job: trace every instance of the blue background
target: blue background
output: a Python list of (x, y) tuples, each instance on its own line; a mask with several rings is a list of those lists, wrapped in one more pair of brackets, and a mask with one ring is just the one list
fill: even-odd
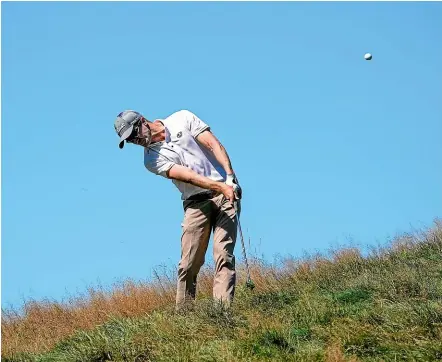
[[(179, 192), (171, 182), (149, 173), (143, 166), (143, 150), (133, 146), (120, 151), (113, 127), (114, 116), (127, 107), (142, 112), (148, 119), (163, 118), (180, 109), (189, 109), (210, 125), (227, 150), (244, 191), (242, 222), (244, 234), (251, 243), (250, 252), (271, 262), (279, 257), (326, 250), (333, 245), (355, 243), (365, 246), (383, 243), (395, 234), (429, 226), (442, 212), (442, 42), (442, 3), (425, 2), (378, 2), (182, 3), (102, 2), (44, 3), (2, 2), (2, 260), (2, 306), (20, 306), (24, 300), (50, 298), (59, 300), (98, 284), (106, 286), (123, 279), (147, 280), (160, 265), (173, 270), (179, 260), (182, 207)], [(366, 52), (374, 54), (371, 61), (363, 60)], [(206, 261), (211, 262), (211, 244)], [(242, 259), (238, 244), (237, 258)]]

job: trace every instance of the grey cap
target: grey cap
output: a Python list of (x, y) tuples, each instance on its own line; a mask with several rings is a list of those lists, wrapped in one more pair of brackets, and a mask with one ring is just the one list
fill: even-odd
[(119, 114), (114, 122), (114, 126), (115, 130), (120, 138), (119, 143), (119, 149), (123, 149), (125, 140), (130, 136), (133, 130), (134, 124), (141, 119), (142, 115), (138, 112), (131, 110), (125, 110)]

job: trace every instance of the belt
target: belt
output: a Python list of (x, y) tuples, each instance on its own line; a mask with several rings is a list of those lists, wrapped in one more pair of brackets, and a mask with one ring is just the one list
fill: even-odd
[(207, 192), (202, 192), (191, 196), (186, 199), (185, 201), (201, 201), (210, 199), (214, 197), (219, 193), (215, 191), (205, 191)]

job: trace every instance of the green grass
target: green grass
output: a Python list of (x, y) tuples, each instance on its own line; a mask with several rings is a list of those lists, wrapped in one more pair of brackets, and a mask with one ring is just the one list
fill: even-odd
[(227, 311), (215, 305), (207, 298), (198, 300), (193, 310), (180, 314), (173, 312), (173, 305), (169, 304), (153, 312), (130, 318), (113, 318), (91, 330), (78, 330), (74, 335), (59, 342), (49, 352), (30, 354), (18, 353), (1, 357), (4, 362), (97, 361), (271, 361), (442, 361), (442, 231), (439, 226), (418, 238), (401, 238), (402, 242), (364, 257), (354, 251), (342, 251), (333, 257), (294, 263), (276, 270), (261, 263), (258, 287), (252, 292), (239, 283), (233, 308)]

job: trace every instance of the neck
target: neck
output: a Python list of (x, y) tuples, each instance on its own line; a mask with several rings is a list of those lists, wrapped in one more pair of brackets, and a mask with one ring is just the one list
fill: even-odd
[(152, 135), (152, 143), (164, 141), (165, 139), (165, 128), (163, 124), (159, 121), (154, 121), (149, 125), (151, 129)]

